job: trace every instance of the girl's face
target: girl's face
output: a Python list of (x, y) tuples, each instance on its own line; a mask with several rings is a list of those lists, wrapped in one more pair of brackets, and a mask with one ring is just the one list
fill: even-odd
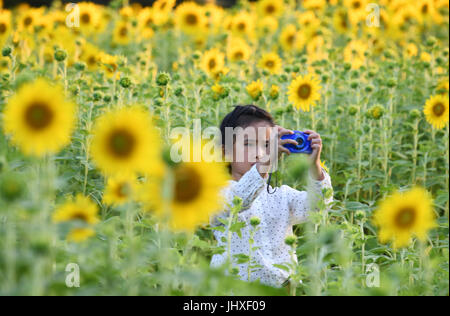
[(273, 134), (273, 127), (268, 122), (262, 121), (254, 123), (243, 129), (238, 129), (236, 135), (236, 140), (233, 145), (233, 158), (231, 164), (232, 177), (237, 181), (257, 162), (263, 163), (267, 163), (270, 153), (270, 141)]

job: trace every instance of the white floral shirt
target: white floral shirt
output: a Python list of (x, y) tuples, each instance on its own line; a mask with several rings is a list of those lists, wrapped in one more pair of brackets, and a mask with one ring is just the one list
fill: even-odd
[[(289, 276), (288, 272), (273, 266), (273, 264), (280, 264), (297, 261), (297, 257), (290, 259), (289, 248), (284, 241), (287, 236), (293, 234), (292, 226), (307, 220), (309, 210), (317, 210), (317, 199), (323, 199), (323, 188), (332, 188), (330, 175), (322, 168), (325, 178), (320, 181), (313, 179), (309, 172), (307, 191), (298, 191), (286, 185), (282, 185), (272, 194), (268, 194), (266, 180), (262, 178), (255, 165), (243, 175), (239, 181), (230, 180), (228, 186), (222, 191), (226, 205), (232, 205), (233, 198), (238, 195), (242, 200), (242, 209), (238, 214), (238, 220), (247, 223), (241, 231), (242, 239), (235, 232), (232, 234), (230, 252), (233, 259), (233, 266), (239, 268), (239, 279), (248, 281), (247, 263), (237, 264), (232, 255), (242, 253), (249, 256), (250, 218), (257, 216), (260, 220), (259, 229), (254, 236), (254, 247), (261, 247), (252, 253), (252, 261), (264, 267), (250, 273), (250, 281), (260, 280), (261, 283), (280, 288)], [(213, 255), (210, 266), (217, 267), (226, 262), (227, 252), (223, 253)], [(222, 237), (227, 237), (227, 231), (225, 227), (225, 232), (214, 230), (214, 234), (219, 246), (227, 247), (226, 242), (222, 241)], [(223, 225), (216, 220), (219, 217), (224, 219), (228, 218), (229, 210), (225, 211), (209, 219), (211, 226)], [(324, 200), (325, 204), (329, 207), (333, 199), (332, 195)], [(269, 186), (270, 193), (275, 189)]]

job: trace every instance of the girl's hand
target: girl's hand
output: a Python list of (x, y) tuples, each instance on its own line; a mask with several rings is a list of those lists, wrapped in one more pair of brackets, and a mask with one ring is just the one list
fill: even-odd
[(309, 135), (308, 138), (311, 142), (312, 153), (309, 156), (309, 157), (311, 164), (311, 170), (313, 175), (316, 179), (321, 180), (324, 178), (322, 171), (320, 159), (320, 156), (322, 148), (322, 141), (320, 135), (314, 131), (310, 130), (305, 130), (304, 132)]
[(278, 156), (280, 157), (283, 152), (287, 154), (288, 155), (292, 154), (291, 153), (288, 149), (283, 146), (283, 145), (288, 144), (298, 145), (298, 144), (295, 140), (291, 139), (281, 139), (281, 137), (285, 135), (293, 134), (295, 133), (291, 130), (286, 129), (280, 126), (276, 126), (278, 130), (277, 129), (278, 135)]

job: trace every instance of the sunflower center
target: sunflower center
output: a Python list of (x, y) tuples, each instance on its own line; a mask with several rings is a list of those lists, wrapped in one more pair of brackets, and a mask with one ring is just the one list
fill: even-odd
[(303, 84), (299, 86), (298, 91), (298, 96), (303, 99), (307, 99), (310, 95), (311, 93), (311, 88), (309, 84)]
[(424, 4), (422, 7), (421, 11), (423, 14), (427, 14), (428, 12), (428, 4)]
[(87, 13), (85, 13), (81, 15), (81, 21), (85, 24), (89, 24), (91, 19), (89, 14)]
[(48, 105), (41, 103), (32, 103), (27, 109), (25, 113), (25, 121), (32, 129), (36, 130), (40, 130), (46, 128), (52, 122), (53, 118), (53, 112), (49, 109)]
[(208, 65), (209, 69), (214, 69), (216, 67), (216, 63), (215, 59), (210, 59)]
[(146, 25), (147, 27), (151, 27), (154, 23), (153, 18), (149, 18), (148, 20), (147, 18)]
[(201, 190), (202, 186), (201, 180), (200, 176), (196, 170), (189, 167), (179, 167), (175, 172), (175, 190), (174, 195), (176, 201), (184, 203), (191, 201), (197, 198)]
[(123, 37), (127, 36), (128, 31), (126, 27), (122, 27), (119, 32), (120, 36)]
[(293, 44), (295, 39), (295, 35), (293, 33), (291, 36), (290, 34), (287, 38), (287, 40), (288, 44), (292, 45)]
[(243, 53), (240, 51), (239, 51), (234, 54), (234, 58), (237, 60), (243, 59)]
[(274, 66), (274, 61), (270, 60), (266, 62), (266, 67), (271, 68), (275, 67)]
[(272, 5), (268, 5), (266, 8), (266, 13), (271, 14), (275, 12), (275, 7)]
[(186, 23), (190, 25), (196, 25), (198, 21), (197, 16), (194, 14), (188, 14), (186, 17)]
[(239, 31), (244, 31), (246, 27), (245, 23), (242, 23), (242, 22), (238, 24), (237, 27)]
[(32, 18), (29, 16), (27, 16), (24, 20), (23, 22), (25, 27), (29, 26), (32, 22)]
[(354, 9), (358, 9), (362, 6), (361, 5), (360, 1), (354, 1), (353, 3), (353, 7)]
[(86, 214), (81, 211), (78, 211), (76, 212), (70, 217), (74, 220), (80, 220), (86, 222), (88, 222), (88, 218)]
[(120, 158), (124, 158), (128, 157), (132, 153), (135, 148), (136, 142), (135, 137), (129, 131), (125, 130), (115, 130), (111, 135), (109, 139), (109, 148), (112, 153), (116, 156)]
[(6, 32), (7, 28), (5, 23), (0, 23), (0, 34), (4, 34)]
[(90, 56), (88, 59), (88, 64), (92, 66), (96, 64), (96, 60), (97, 61), (95, 56)]
[(398, 227), (403, 228), (405, 229), (410, 227), (414, 224), (416, 216), (416, 214), (414, 208), (410, 207), (406, 207), (406, 208), (401, 209), (398, 213), (395, 218), (395, 222)]
[(129, 196), (131, 193), (131, 187), (128, 182), (123, 182), (118, 185), (116, 191), (117, 196), (121, 198), (125, 198)]
[(445, 111), (445, 107), (442, 103), (438, 103), (433, 106), (433, 113), (437, 116), (441, 116)]

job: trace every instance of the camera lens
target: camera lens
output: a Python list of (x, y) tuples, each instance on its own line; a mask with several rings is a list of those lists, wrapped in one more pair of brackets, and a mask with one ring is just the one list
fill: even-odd
[(304, 142), (303, 138), (299, 137), (297, 139), (296, 137), (296, 142), (298, 143), (297, 147), (300, 149), (303, 148), (304, 144)]

